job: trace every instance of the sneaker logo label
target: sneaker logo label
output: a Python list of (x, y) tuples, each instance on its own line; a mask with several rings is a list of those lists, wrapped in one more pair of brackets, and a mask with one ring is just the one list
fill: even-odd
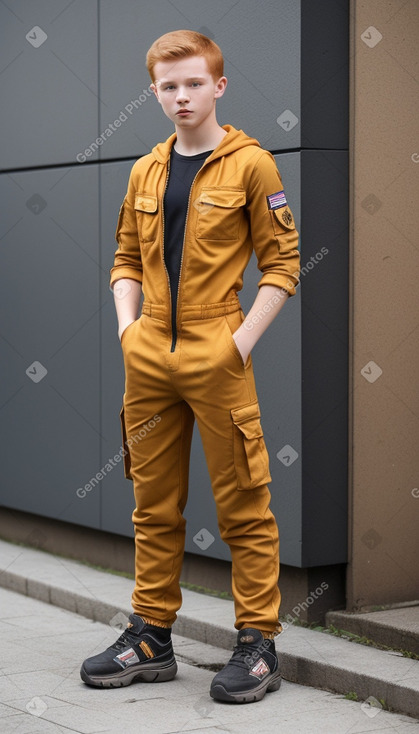
[(129, 648), (118, 655), (114, 658), (114, 661), (120, 664), (123, 669), (135, 663), (139, 662), (138, 656), (133, 648)]
[(248, 644), (249, 643), (253, 643), (254, 641), (254, 637), (251, 635), (245, 635), (241, 637), (240, 638), (240, 643)]
[(271, 671), (268, 666), (264, 660), (261, 657), (255, 664), (249, 672), (249, 674), (261, 680)]

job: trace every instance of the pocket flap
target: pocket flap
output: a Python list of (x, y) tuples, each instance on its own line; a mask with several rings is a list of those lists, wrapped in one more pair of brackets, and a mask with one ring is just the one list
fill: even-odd
[(246, 204), (246, 190), (217, 187), (219, 188), (207, 187), (203, 187), (199, 196), (198, 201), (201, 204), (206, 204), (229, 208), (233, 208), (243, 206)]
[(137, 193), (135, 195), (134, 209), (137, 210), (152, 213), (156, 212), (158, 203), (157, 196)]
[(231, 413), (232, 419), (237, 428), (243, 433), (246, 439), (251, 439), (263, 437), (263, 433), (260, 420), (260, 411), (258, 402), (255, 402), (239, 408), (231, 409)]

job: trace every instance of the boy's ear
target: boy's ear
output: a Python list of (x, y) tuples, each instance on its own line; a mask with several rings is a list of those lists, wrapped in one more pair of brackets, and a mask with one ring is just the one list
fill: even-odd
[(215, 86), (215, 92), (214, 97), (216, 98), (220, 98), (224, 93), (228, 82), (227, 78), (225, 76), (221, 77), (220, 77)]
[(161, 103), (159, 96), (159, 92), (158, 94), (160, 84), (159, 83), (158, 81), (155, 82), (150, 84), (149, 87), (154, 93), (159, 103)]

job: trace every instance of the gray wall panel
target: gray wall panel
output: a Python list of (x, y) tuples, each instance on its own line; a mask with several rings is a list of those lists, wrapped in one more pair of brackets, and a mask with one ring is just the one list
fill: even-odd
[(8, 444), (2, 467), (2, 501), (9, 506), (98, 527), (99, 523), (99, 496), (81, 505), (76, 495), (79, 484), (91, 477), (99, 456), (100, 437), (98, 381), (99, 375), (98, 326), (98, 242), (97, 167), (84, 170), (61, 168), (0, 176), (1, 197), (5, 208), (2, 224), (0, 268), (9, 277), (3, 278), (2, 293), (7, 305), (8, 318), (3, 320), (1, 329), (2, 349), (9, 360), (6, 380), (3, 384), (2, 419), (7, 427)]
[[(304, 469), (302, 489), (303, 515), (303, 532), (302, 565), (307, 566), (346, 562), (347, 558), (347, 472), (348, 450), (348, 271), (348, 156), (346, 152), (332, 151), (304, 151), (302, 155), (302, 203), (304, 214), (302, 237), (302, 266), (307, 268), (302, 278), (302, 397), (304, 408), (302, 418)], [(328, 250), (327, 254), (319, 260), (322, 246)]]
[[(122, 443), (119, 415), (124, 391), (124, 373), (122, 352), (117, 333), (117, 321), (113, 296), (109, 288), (109, 271), (113, 264), (114, 254), (117, 244), (114, 238), (119, 209), (126, 192), (130, 170), (134, 161), (119, 163), (100, 165), (101, 185), (101, 301), (103, 305), (101, 312), (101, 401), (102, 428), (101, 467), (111, 457), (120, 451)], [(124, 477), (122, 464), (120, 463), (107, 474), (101, 484), (102, 506), (101, 527), (105, 530), (129, 536), (133, 534), (131, 516), (134, 508), (133, 483)]]
[(301, 0), (301, 68), (301, 146), (305, 148), (348, 149), (349, 114), (349, 0), (341, 0), (337, 3), (333, 0)]
[(12, 3), (0, 5), (0, 26), (2, 30), (2, 42), (0, 46), (0, 94), (2, 99), (10, 102), (3, 108), (0, 162), (2, 168), (6, 169), (74, 162), (78, 153), (97, 137), (98, 121), (97, 0), (86, 0), (82, 3), (70, 3), (65, 0), (28, 2), (24, 0), (16, 0)]

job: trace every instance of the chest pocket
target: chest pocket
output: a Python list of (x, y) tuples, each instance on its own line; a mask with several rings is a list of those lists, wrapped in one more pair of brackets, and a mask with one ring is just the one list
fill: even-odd
[(141, 243), (146, 243), (153, 242), (157, 238), (159, 217), (158, 216), (158, 201), (157, 196), (144, 193), (135, 193), (134, 208), (136, 212), (138, 235)]
[(199, 196), (193, 203), (198, 212), (196, 231), (196, 239), (215, 240), (233, 240), (238, 238), (240, 225), (243, 215), (243, 208), (246, 203), (246, 194), (245, 190), (238, 188), (216, 187), (203, 187)]

